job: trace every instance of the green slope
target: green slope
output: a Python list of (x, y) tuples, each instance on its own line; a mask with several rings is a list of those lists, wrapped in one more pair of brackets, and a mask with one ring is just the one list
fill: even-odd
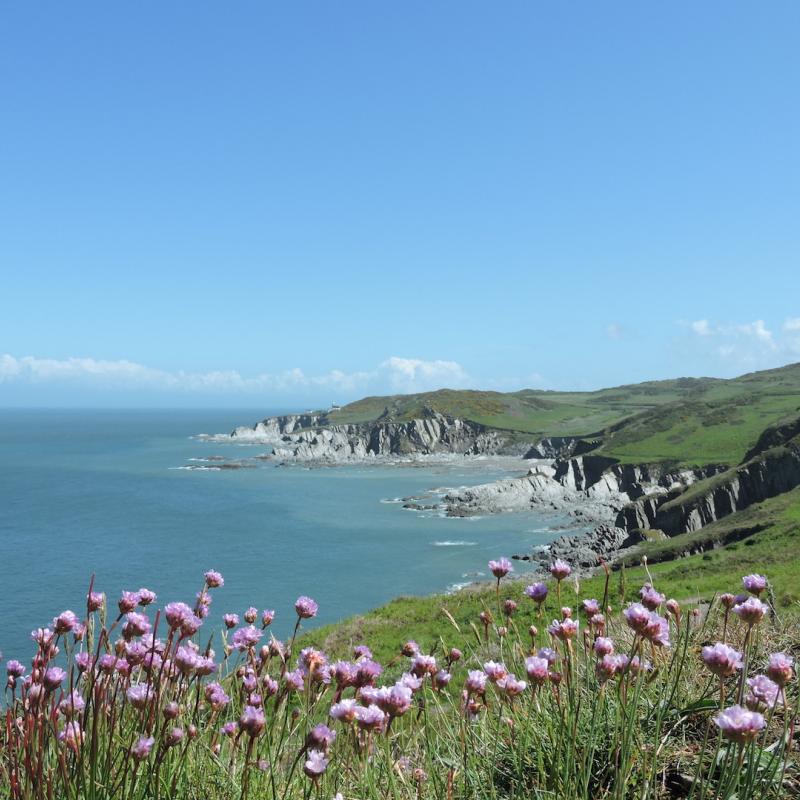
[(738, 463), (766, 427), (800, 414), (800, 363), (778, 369), (753, 373), (729, 380), (710, 378), (683, 378), (622, 386), (591, 392), (561, 392), (526, 390), (511, 393), (445, 389), (425, 393), (364, 398), (328, 415), (327, 423), (361, 423), (382, 420), (405, 421), (423, 416), (431, 410), (473, 421), (494, 428), (535, 436), (589, 436), (602, 432), (600, 452), (627, 463), (669, 461), (681, 464)]
[[(709, 601), (716, 593), (742, 591), (741, 576), (755, 572), (769, 575), (777, 610), (785, 617), (800, 617), (800, 493), (799, 489), (752, 506), (694, 533), (643, 546), (642, 551), (628, 558), (626, 568), (611, 574), (611, 603), (615, 606), (638, 599), (637, 590), (649, 578), (641, 564), (642, 554), (648, 555), (649, 569), (657, 588), (669, 596), (688, 601)], [(451, 595), (434, 595), (426, 597), (402, 597), (368, 613), (309, 632), (304, 639), (337, 654), (346, 652), (354, 645), (368, 640), (379, 659), (388, 659), (396, 655), (402, 642), (414, 637), (427, 652), (441, 637), (447, 646), (463, 646), (476, 637), (472, 624), (479, 627), (478, 616), (483, 609), (497, 610), (494, 582), (487, 582)], [(603, 597), (604, 579), (602, 574), (580, 582), (580, 597)], [(549, 615), (540, 620), (533, 616), (532, 607), (523, 603), (516, 625), (546, 624), (555, 612), (553, 601), (549, 605)], [(505, 582), (500, 595), (520, 599), (519, 583)], [(564, 583), (564, 601), (575, 604), (574, 581)], [(458, 631), (443, 610), (447, 611), (459, 626)], [(696, 554), (678, 557), (685, 552)]]

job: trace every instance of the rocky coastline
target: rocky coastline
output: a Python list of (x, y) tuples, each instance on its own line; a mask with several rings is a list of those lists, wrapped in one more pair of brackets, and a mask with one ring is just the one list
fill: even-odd
[(590, 529), (583, 535), (562, 536), (540, 553), (515, 555), (520, 561), (546, 561), (559, 556), (587, 571), (636, 547), (643, 540), (694, 531), (729, 514), (800, 485), (800, 421), (768, 429), (739, 466), (712, 464), (680, 470), (667, 464), (621, 464), (617, 460), (592, 452), (599, 444), (598, 433), (584, 437), (549, 437), (528, 442), (518, 435), (427, 409), (420, 418), (398, 422), (386, 417), (367, 423), (338, 424), (327, 414), (302, 414), (267, 418), (253, 426), (236, 428), (227, 439), (233, 442), (270, 444), (272, 452), (264, 457), (281, 464), (327, 466), (350, 463), (427, 463), (439, 459), (446, 461), (512, 456), (528, 468), (524, 474), (424, 497), (403, 498), (404, 508), (423, 511), (437, 510), (451, 517), (467, 517), (545, 509), (565, 512)]

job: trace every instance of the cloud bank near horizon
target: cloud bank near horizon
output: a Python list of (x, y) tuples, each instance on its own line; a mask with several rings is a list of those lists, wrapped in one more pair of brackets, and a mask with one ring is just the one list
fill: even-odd
[(75, 357), (60, 359), (4, 354), (0, 356), (0, 386), (13, 384), (31, 387), (47, 385), (109, 391), (139, 391), (182, 394), (237, 395), (317, 393), (325, 389), (351, 394), (372, 389), (402, 393), (425, 391), (442, 387), (465, 388), (475, 385), (472, 379), (459, 363), (449, 360), (429, 360), (392, 356), (371, 370), (350, 372), (334, 369), (322, 374), (312, 375), (298, 367), (278, 372), (261, 372), (251, 376), (244, 375), (236, 370), (216, 370), (201, 372), (163, 370), (125, 359), (105, 360), (88, 357)]
[(763, 319), (757, 319), (746, 323), (714, 322), (704, 318), (691, 321), (682, 320), (679, 324), (690, 332), (700, 345), (721, 362), (756, 369), (765, 368), (795, 361), (800, 355), (800, 318), (786, 318), (777, 332), (767, 326)]

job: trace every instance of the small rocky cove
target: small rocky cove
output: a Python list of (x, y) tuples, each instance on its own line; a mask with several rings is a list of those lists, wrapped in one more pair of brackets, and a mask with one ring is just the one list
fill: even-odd
[(337, 424), (327, 415), (307, 414), (270, 417), (251, 427), (237, 427), (229, 437), (244, 443), (264, 443), (272, 446), (271, 460), (284, 464), (331, 465), (379, 459), (486, 456), (522, 456), (530, 465), (525, 474), (426, 497), (403, 497), (404, 508), (415, 510), (439, 510), (451, 518), (510, 513), (542, 508), (566, 512), (591, 529), (587, 534), (564, 536), (549, 545), (547, 554), (519, 554), (515, 558), (532, 561), (560, 556), (587, 570), (648, 539), (694, 531), (728, 515), (800, 485), (800, 435), (797, 424), (769, 429), (738, 466), (713, 464), (679, 469), (666, 464), (621, 464), (617, 460), (591, 452), (600, 443), (599, 434), (586, 437), (548, 437), (532, 441), (470, 421), (427, 410), (423, 417), (406, 421), (379, 420), (367, 423)]

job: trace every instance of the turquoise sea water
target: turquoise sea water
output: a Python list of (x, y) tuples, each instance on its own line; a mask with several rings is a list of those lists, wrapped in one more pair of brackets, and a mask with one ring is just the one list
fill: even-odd
[(488, 558), (526, 551), (563, 533), (554, 529), (569, 522), (560, 515), (525, 514), (467, 519), (443, 518), (434, 513), (408, 511), (390, 500), (438, 487), (480, 483), (508, 473), (496, 465), (359, 466), (313, 469), (262, 462), (257, 469), (212, 471), (179, 469), (214, 462), (190, 461), (220, 455), (230, 458), (250, 457), (266, 450), (263, 445), (218, 444), (192, 438), (194, 434), (223, 432), (265, 416), (261, 410), (188, 411), (0, 410), (0, 536), (4, 598), (0, 606), (0, 652), (27, 661), (32, 651), (28, 633), (65, 609), (82, 610), (90, 577), (94, 572), (97, 587), (115, 601), (121, 589), (153, 588), (161, 602), (192, 601), (207, 568), (221, 570), (227, 584), (217, 592), (208, 624), (218, 629), (223, 612), (242, 612), (249, 604), (277, 609), (276, 635), (285, 635), (293, 622), (291, 605), (298, 594), (311, 594), (320, 604), (319, 622), (331, 622), (375, 606), (401, 594), (426, 594), (482, 577)]

